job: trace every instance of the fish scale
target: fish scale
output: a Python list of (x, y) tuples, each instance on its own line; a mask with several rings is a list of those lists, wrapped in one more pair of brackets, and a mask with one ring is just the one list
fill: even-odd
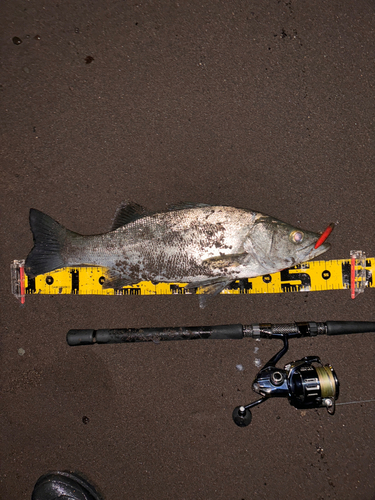
[(103, 287), (117, 289), (145, 280), (155, 282), (185, 282), (187, 289), (198, 288), (209, 294), (219, 293), (235, 280), (269, 274), (316, 257), (329, 249), (330, 245), (322, 242), (315, 248), (321, 235), (297, 228), (267, 215), (249, 210), (223, 206), (195, 205), (190, 204), (156, 214), (147, 214), (145, 209), (136, 204), (128, 203), (119, 208), (116, 214), (114, 230), (102, 235), (84, 236), (66, 229), (47, 215), (35, 209), (30, 209), (30, 224), (34, 239), (34, 245), (25, 262), (25, 269), (30, 278), (64, 267), (97, 266), (108, 268)]

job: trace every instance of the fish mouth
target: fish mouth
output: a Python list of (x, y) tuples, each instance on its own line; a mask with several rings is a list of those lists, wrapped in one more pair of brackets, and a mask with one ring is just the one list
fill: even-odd
[[(308, 250), (308, 254), (306, 258), (309, 260), (314, 258), (329, 250), (331, 246), (330, 244), (326, 242), (327, 239), (335, 227), (335, 222), (328, 225), (325, 231), (320, 234), (316, 235), (317, 239), (314, 243), (309, 243), (301, 250), (304, 251)], [(311, 238), (310, 241), (311, 242)]]
[(309, 245), (311, 249), (307, 256), (306, 260), (309, 260), (314, 258), (324, 253), (330, 249), (331, 248), (331, 244), (325, 242), (318, 246), (318, 248), (315, 248), (315, 243)]

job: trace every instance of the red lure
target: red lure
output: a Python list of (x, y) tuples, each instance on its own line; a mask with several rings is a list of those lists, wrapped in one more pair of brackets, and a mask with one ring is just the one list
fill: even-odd
[(333, 230), (335, 226), (334, 222), (333, 224), (332, 222), (321, 235), (317, 241), (314, 248), (316, 249), (323, 244), (325, 240), (326, 240)]

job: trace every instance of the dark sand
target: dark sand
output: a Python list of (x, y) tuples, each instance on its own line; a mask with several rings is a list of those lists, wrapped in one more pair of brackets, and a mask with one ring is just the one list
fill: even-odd
[[(1, 80), (1, 307), (1, 450), (0, 495), (3, 500), (28, 500), (37, 477), (52, 469), (79, 471), (98, 486), (106, 500), (153, 499), (374, 500), (375, 403), (340, 405), (333, 417), (322, 410), (298, 411), (283, 400), (274, 400), (254, 409), (252, 426), (241, 430), (230, 419), (234, 406), (254, 400), (251, 384), (256, 372), (255, 357), (265, 363), (279, 347), (278, 341), (207, 341), (68, 348), (64, 335), (71, 328), (139, 327), (237, 323), (344, 320), (374, 320), (374, 293), (370, 289), (354, 301), (346, 291), (256, 296), (218, 296), (202, 311), (195, 296), (121, 297), (29, 296), (23, 308), (10, 293), (9, 265), (13, 259), (24, 259), (33, 245), (27, 217), (31, 206), (43, 210), (71, 229), (86, 235), (109, 230), (116, 207), (124, 200), (132, 200), (153, 210), (164, 210), (166, 203), (192, 201), (252, 208), (313, 231), (323, 230), (332, 220), (340, 222), (330, 238), (332, 248), (324, 259), (346, 259), (351, 249), (361, 249), (374, 258), (374, 149), (375, 13), (372, 1), (160, 2), (7, 0), (0, 5), (2, 59)], [(374, 399), (374, 334), (292, 341), (285, 362), (315, 353), (335, 367), (341, 383), (340, 402)]]

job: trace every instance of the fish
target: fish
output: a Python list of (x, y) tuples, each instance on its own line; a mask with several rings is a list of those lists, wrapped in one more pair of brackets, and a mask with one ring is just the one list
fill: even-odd
[(133, 202), (122, 203), (116, 212), (111, 230), (107, 233), (85, 236), (69, 230), (41, 211), (31, 208), (29, 216), (30, 227), (33, 234), (34, 245), (25, 262), (25, 271), (30, 278), (64, 267), (99, 266), (109, 269), (103, 287), (117, 289), (144, 281), (174, 283), (186, 283), (185, 289), (199, 289), (201, 294), (216, 295), (236, 280), (266, 275), (291, 267), (319, 256), (330, 248), (330, 244), (323, 241), (320, 234), (297, 228), (268, 215), (255, 211), (227, 206), (187, 203), (169, 206), (166, 211), (153, 213)]

